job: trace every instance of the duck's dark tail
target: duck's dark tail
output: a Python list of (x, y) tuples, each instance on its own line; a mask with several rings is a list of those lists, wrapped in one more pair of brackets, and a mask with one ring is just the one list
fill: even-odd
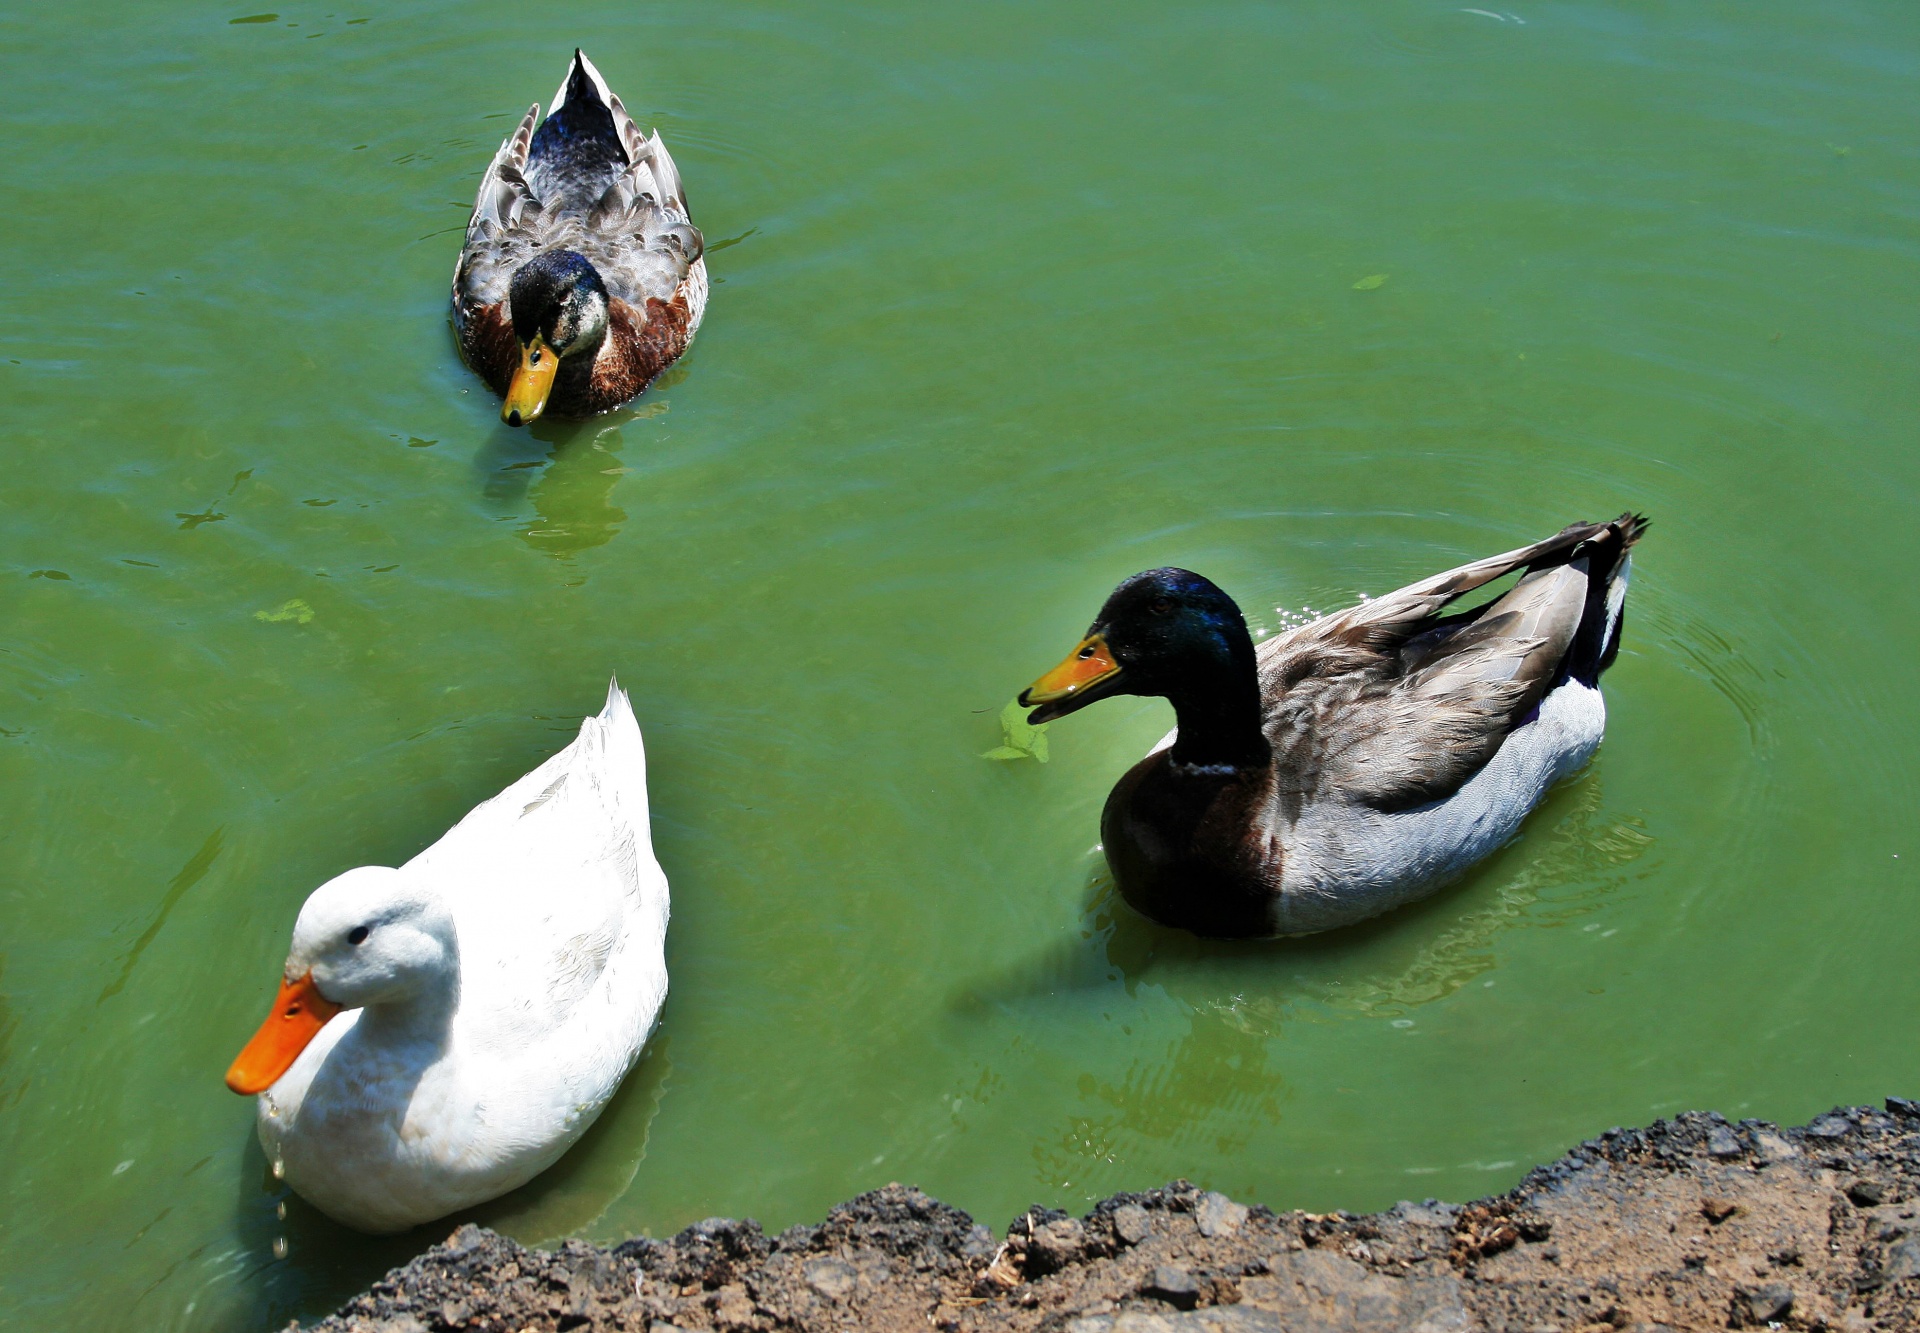
[(1564, 675), (1592, 687), (1618, 655), (1624, 618), (1624, 604), (1630, 578), (1631, 550), (1651, 523), (1645, 516), (1629, 512), (1608, 523), (1593, 525), (1592, 531), (1555, 563), (1586, 563), (1589, 578), (1585, 610), (1564, 662)]
[(614, 173), (628, 165), (628, 157), (612, 111), (613, 97), (603, 78), (583, 52), (577, 48), (566, 79), (559, 87), (528, 149), (530, 170), (545, 168), (565, 177), (592, 180)]

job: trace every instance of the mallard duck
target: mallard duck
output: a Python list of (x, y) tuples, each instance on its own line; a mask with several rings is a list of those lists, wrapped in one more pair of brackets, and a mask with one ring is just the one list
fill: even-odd
[[(1172, 702), (1178, 727), (1113, 787), (1102, 816), (1102, 844), (1120, 893), (1138, 912), (1160, 923), (1219, 938), (1306, 935), (1358, 922), (1427, 895), (1506, 842), (1549, 787), (1583, 766), (1600, 742), (1606, 718), (1598, 681), (1618, 650), (1632, 548), (1648, 524), (1630, 513), (1612, 522), (1576, 524), (1541, 542), (1448, 571), (1254, 644), (1238, 606), (1198, 573), (1167, 567), (1134, 575), (1115, 590), (1074, 652), (1019, 696), (1036, 726), (1117, 694), (1159, 696)], [(1452, 601), (1514, 571), (1525, 571), (1510, 591), (1468, 611), (1441, 614)]]
[(614, 684), (602, 713), (586, 720), (574, 742), (468, 816), (405, 866), (355, 868), (316, 888), (299, 912), (274, 1009), (226, 1073), (232, 1091), (257, 1096), (257, 1130), (267, 1155), (295, 1191), (334, 1219), (368, 1233), (400, 1230), (503, 1194), (549, 1167), (588, 1129), (639, 1056), (668, 990), (663, 945), (669, 911), (668, 885), (651, 851), (643, 742), (627, 696)]
[(452, 317), (465, 361), (503, 398), (502, 419), (513, 427), (542, 416), (586, 417), (608, 411), (637, 396), (687, 348), (702, 318), (708, 292), (701, 233), (692, 225), (680, 176), (659, 134), (644, 136), (591, 62), (579, 50), (543, 122), (537, 102), (502, 145), (483, 177), (452, 283)]

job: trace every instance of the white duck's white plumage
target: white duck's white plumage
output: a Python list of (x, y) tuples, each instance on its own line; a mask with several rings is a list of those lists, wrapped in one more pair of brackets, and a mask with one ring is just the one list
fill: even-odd
[(602, 713), (584, 722), (576, 741), (472, 813), (399, 870), (371, 867), (348, 872), (314, 891), (296, 924), (287, 980), (308, 974), (327, 1001), (350, 1008), (332, 1018), (258, 1101), (258, 1129), (264, 1150), (296, 1191), (332, 1218), (367, 1232), (396, 1231), (500, 1195), (527, 1181), (557, 1160), (591, 1125), (639, 1056), (666, 995), (664, 939), (669, 913), (668, 884), (651, 850), (643, 741), (628, 699), (615, 683)]

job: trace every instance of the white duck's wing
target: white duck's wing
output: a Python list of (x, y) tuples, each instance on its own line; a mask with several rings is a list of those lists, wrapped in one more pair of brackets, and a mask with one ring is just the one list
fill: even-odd
[[(1333, 794), (1387, 811), (1445, 799), (1488, 763), (1512, 729), (1526, 720), (1555, 683), (1603, 666), (1609, 634), (1617, 631), (1607, 596), (1645, 522), (1626, 514), (1611, 523), (1574, 525), (1541, 542), (1450, 570), (1268, 641), (1260, 649), (1260, 670), (1282, 799), (1295, 804)], [(1451, 617), (1439, 614), (1448, 603), (1515, 570), (1528, 571), (1508, 593), (1483, 606)]]
[(658, 954), (668, 915), (668, 887), (651, 849), (643, 742), (628, 697), (614, 684), (603, 712), (584, 721), (575, 742), (470, 814), (402, 871), (428, 876), (454, 914), (461, 958), (460, 1025), (486, 1043), (508, 1048), (552, 1034), (566, 1024), (621, 955)]

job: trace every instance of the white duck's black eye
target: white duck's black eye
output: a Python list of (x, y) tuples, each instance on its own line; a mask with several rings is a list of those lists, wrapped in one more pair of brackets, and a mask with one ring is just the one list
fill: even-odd
[(353, 928), (348, 934), (347, 938), (349, 943), (356, 946), (364, 942), (370, 934), (369, 928), (363, 924)]

